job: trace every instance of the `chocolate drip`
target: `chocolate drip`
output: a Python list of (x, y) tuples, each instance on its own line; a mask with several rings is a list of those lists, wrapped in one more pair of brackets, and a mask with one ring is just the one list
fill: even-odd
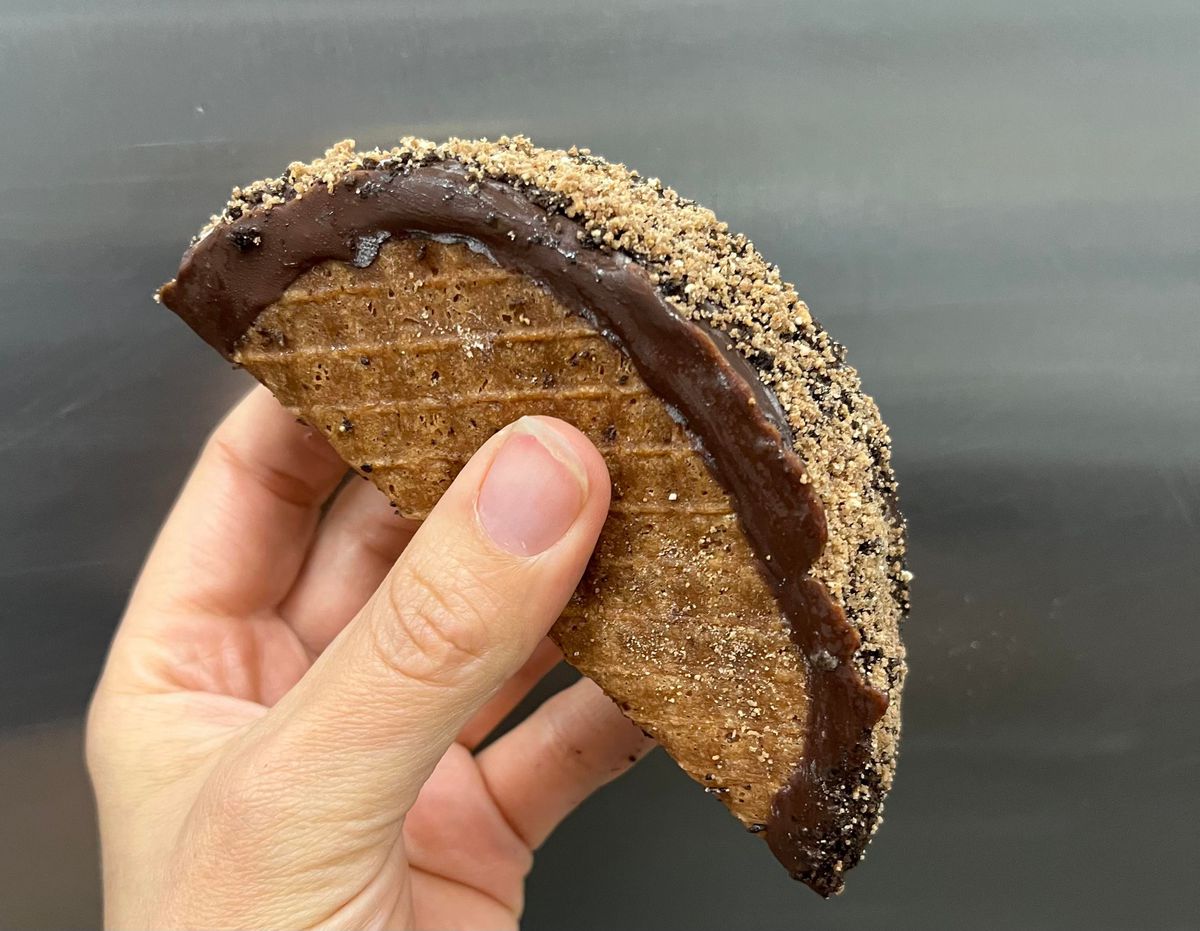
[(210, 232), (187, 252), (177, 278), (162, 289), (160, 299), (207, 341), (230, 358), (261, 310), (274, 303), (303, 272), (328, 259), (369, 265), (386, 238), (420, 234), (466, 238), (481, 244), (500, 265), (537, 279), (566, 306), (588, 319), (629, 357), (648, 386), (679, 414), (721, 485), (726, 489), (807, 667), (809, 708), (804, 755), (788, 784), (777, 791), (766, 833), (770, 848), (791, 873), (825, 896), (840, 890), (842, 871), (856, 863), (873, 827), (879, 799), (866, 772), (873, 765), (869, 735), (887, 707), (886, 696), (864, 682), (853, 661), (861, 637), (810, 570), (826, 543), (823, 506), (813, 491), (803, 461), (791, 450), (791, 437), (777, 400), (721, 334), (685, 318), (662, 296), (645, 268), (627, 255), (584, 246), (583, 225), (548, 210), (508, 184), (488, 179), (473, 181), (458, 163), (442, 162), (393, 171), (357, 170), (331, 189), (325, 187)]

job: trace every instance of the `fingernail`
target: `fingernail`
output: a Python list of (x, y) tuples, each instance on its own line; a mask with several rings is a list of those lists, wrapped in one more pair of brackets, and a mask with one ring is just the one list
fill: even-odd
[(476, 505), (480, 524), (498, 547), (514, 555), (531, 556), (545, 551), (567, 532), (580, 514), (587, 492), (586, 471), (568, 441), (553, 429), (534, 418), (523, 418), (512, 425), (481, 486)]

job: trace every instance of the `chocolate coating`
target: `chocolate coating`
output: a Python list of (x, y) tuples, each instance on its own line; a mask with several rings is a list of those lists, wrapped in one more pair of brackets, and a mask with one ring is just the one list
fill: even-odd
[(463, 237), (483, 245), (498, 264), (537, 279), (565, 305), (587, 319), (630, 358), (645, 382), (679, 415), (731, 500), (806, 666), (809, 707), (804, 757), (776, 796), (766, 834), (771, 849), (792, 874), (826, 896), (840, 890), (842, 870), (857, 861), (870, 833), (874, 801), (855, 807), (859, 817), (847, 819), (848, 796), (859, 785), (854, 775), (871, 766), (870, 734), (888, 706), (886, 695), (864, 682), (853, 661), (861, 637), (810, 570), (827, 541), (823, 506), (810, 485), (804, 463), (795, 453), (777, 401), (745, 360), (712, 331), (682, 317), (661, 294), (644, 268), (625, 254), (583, 245), (582, 225), (544, 208), (510, 184), (490, 179), (471, 180), (464, 168), (450, 161), (395, 170), (355, 170), (331, 188), (318, 187), (300, 197), (211, 231), (188, 251), (176, 279), (161, 290), (161, 299), (207, 341), (230, 358), (261, 310), (274, 303), (303, 272), (328, 259), (368, 266), (386, 238), (420, 234)]

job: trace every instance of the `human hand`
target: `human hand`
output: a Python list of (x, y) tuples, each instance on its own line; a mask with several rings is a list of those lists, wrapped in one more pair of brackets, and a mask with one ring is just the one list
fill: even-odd
[(420, 528), (398, 519), (370, 483), (352, 480), (320, 514), (346, 469), (325, 441), (259, 389), (247, 397), (212, 435), (146, 563), (114, 642), (90, 710), (86, 752), (99, 806), (107, 924), (116, 927), (498, 928), (516, 926), (533, 851), (568, 812), (648, 750), (651, 742), (587, 679), (570, 686), (482, 752), (474, 749), (559, 657), (544, 635), (571, 596), (599, 534), (610, 498), (604, 461), (582, 434), (558, 420), (526, 417), (482, 446)]

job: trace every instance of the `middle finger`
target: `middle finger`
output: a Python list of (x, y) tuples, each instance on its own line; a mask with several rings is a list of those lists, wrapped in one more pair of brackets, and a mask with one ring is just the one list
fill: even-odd
[(368, 481), (352, 478), (349, 484), (338, 493), (318, 529), (316, 536), (294, 585), (280, 606), (281, 615), (292, 627), (312, 657), (319, 655), (366, 603), (381, 583), (419, 526), (419, 522), (398, 517), (383, 494)]

